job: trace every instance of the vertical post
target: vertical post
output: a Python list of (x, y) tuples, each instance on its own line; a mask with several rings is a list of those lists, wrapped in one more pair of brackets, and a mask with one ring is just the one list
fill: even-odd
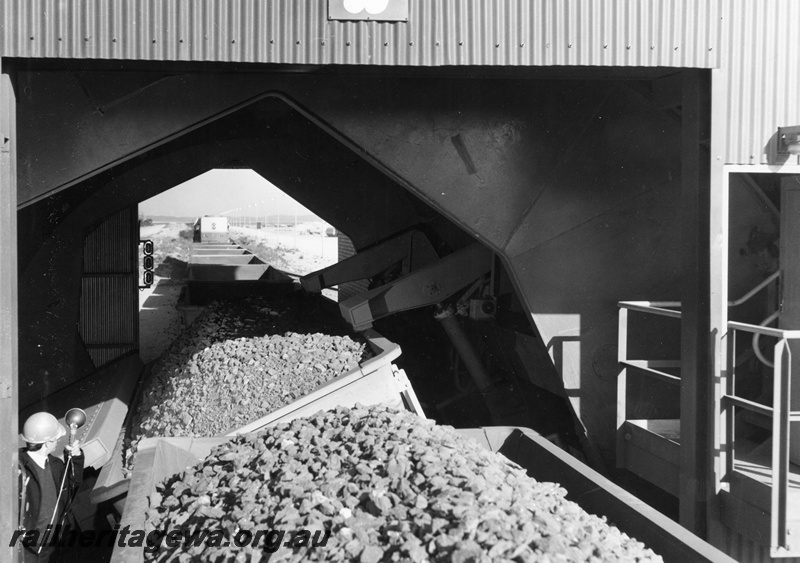
[(681, 211), (683, 257), (681, 291), (682, 312), (681, 321), (681, 360), (680, 417), (681, 427), (679, 506), (679, 521), (683, 526), (703, 538), (706, 531), (706, 494), (709, 446), (708, 433), (711, 426), (711, 414), (708, 409), (711, 384), (709, 360), (710, 341), (709, 334), (709, 238), (710, 184), (708, 173), (708, 158), (703, 156), (701, 144), (706, 130), (708, 83), (705, 72), (697, 69), (684, 69), (683, 74), (682, 96)]
[(17, 526), (18, 516), (17, 446), (18, 442), (18, 290), (17, 267), (17, 216), (15, 95), (10, 76), (3, 66), (5, 61), (0, 58), (0, 242), (0, 334), (0, 462), (2, 469), (0, 480), (0, 552), (0, 561), (16, 561), (16, 551), (7, 544)]
[[(800, 174), (781, 178), (780, 213), (780, 247), (779, 251), (782, 289), (779, 328), (791, 330), (800, 329), (800, 250), (800, 179)], [(796, 374), (800, 374), (800, 340), (789, 340), (788, 345), (792, 359), (789, 367), (792, 378), (791, 385), (791, 393), (788, 404), (792, 410), (800, 410), (800, 380)], [(791, 463), (800, 464), (800, 423), (794, 423), (790, 425), (789, 456)]]
[[(622, 468), (625, 464), (625, 446), (624, 425), (627, 418), (627, 368), (623, 367), (620, 372), (617, 378), (617, 403), (616, 426), (617, 430), (616, 439), (616, 468)], [(618, 332), (618, 362), (622, 362), (627, 360), (627, 348), (628, 316), (629, 312), (627, 308), (620, 307), (619, 311)]]
[[(720, 522), (719, 503), (715, 502), (718, 491), (722, 488), (728, 464), (726, 449), (733, 436), (728, 434), (721, 407), (721, 397), (728, 391), (728, 259), (729, 237), (729, 175), (725, 167), (726, 159), (728, 119), (727, 113), (728, 91), (727, 71), (723, 62), (721, 68), (709, 71), (711, 79), (711, 150), (708, 161), (710, 165), (709, 256), (709, 369), (708, 376), (712, 382), (712, 391), (707, 408), (712, 417), (707, 455), (709, 480), (706, 490), (707, 509), (706, 522), (708, 530), (705, 538), (718, 547), (724, 547), (728, 533)], [(720, 56), (724, 59), (727, 55), (723, 52)]]

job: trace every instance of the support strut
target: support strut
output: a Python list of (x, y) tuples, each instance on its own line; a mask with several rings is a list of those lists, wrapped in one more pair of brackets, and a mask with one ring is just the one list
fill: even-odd
[(485, 392), (491, 385), (491, 379), (473, 346), (464, 332), (456, 316), (454, 307), (451, 305), (444, 307), (438, 307), (434, 317), (438, 321), (465, 365), (470, 375), (480, 391)]

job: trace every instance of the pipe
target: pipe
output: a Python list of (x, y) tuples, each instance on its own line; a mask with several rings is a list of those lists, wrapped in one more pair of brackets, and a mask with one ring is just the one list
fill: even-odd
[(453, 345), (478, 388), (481, 392), (485, 392), (492, 384), (491, 379), (474, 348), (468, 339), (455, 315), (455, 310), (451, 305), (445, 308), (438, 307), (434, 317), (440, 324)]

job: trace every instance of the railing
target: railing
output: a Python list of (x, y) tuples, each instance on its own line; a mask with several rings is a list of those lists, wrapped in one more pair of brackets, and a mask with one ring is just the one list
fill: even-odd
[(765, 416), (772, 419), (772, 445), (771, 534), (770, 543), (772, 557), (780, 556), (782, 550), (789, 549), (787, 529), (788, 512), (790, 436), (790, 423), (800, 422), (800, 411), (790, 411), (791, 387), (791, 349), (788, 341), (800, 339), (800, 330), (784, 330), (732, 321), (728, 323), (730, 348), (730, 358), (735, 355), (735, 331), (741, 331), (761, 336), (773, 337), (779, 339), (774, 347), (773, 378), (773, 406), (769, 407), (740, 397), (735, 394), (735, 365), (731, 362), (731, 375), (729, 381), (729, 393), (722, 396), (721, 414), (722, 422), (727, 430), (726, 468), (729, 475), (735, 470), (735, 450), (734, 421), (735, 408), (739, 408)]
[[(638, 373), (666, 383), (670, 385), (680, 385), (680, 377), (662, 371), (663, 368), (680, 368), (680, 359), (674, 360), (656, 360), (634, 359), (628, 358), (628, 319), (630, 311), (677, 319), (681, 319), (681, 312), (668, 307), (679, 307), (681, 303), (675, 302), (619, 301), (618, 346), (618, 363), (627, 368), (632, 368)], [(617, 379), (617, 408), (616, 425), (617, 429), (621, 429), (627, 420), (627, 370), (622, 370)], [(624, 457), (624, 441), (617, 440), (617, 463), (621, 464)]]
[[(730, 371), (726, 393), (720, 397), (719, 422), (726, 431), (723, 449), (725, 456), (725, 468), (728, 475), (735, 471), (735, 449), (734, 420), (735, 408), (743, 409), (772, 419), (772, 466), (770, 550), (773, 557), (785, 556), (790, 548), (787, 533), (790, 466), (790, 424), (800, 422), (800, 411), (791, 411), (791, 340), (800, 340), (800, 330), (783, 330), (766, 326), (776, 319), (778, 315), (774, 313), (759, 326), (733, 321), (728, 322), (728, 333), (727, 337)], [(674, 385), (680, 383), (680, 377), (666, 373), (657, 368), (680, 367), (680, 360), (660, 361), (628, 358), (628, 316), (631, 311), (671, 318), (681, 319), (680, 302), (621, 301), (619, 305), (618, 360), (620, 364), (645, 375)], [(735, 392), (735, 338), (736, 330), (752, 334), (752, 346), (759, 360), (773, 370), (773, 403), (771, 407), (737, 396)], [(627, 418), (627, 374), (623, 371), (618, 381), (618, 400), (617, 427), (620, 428)], [(776, 272), (738, 299), (728, 302), (729, 307), (735, 307), (744, 303), (780, 277), (780, 272)], [(759, 348), (759, 337), (771, 337), (779, 339), (774, 347), (774, 362), (764, 358)]]
[[(674, 360), (647, 360), (641, 359), (637, 360), (627, 358), (628, 328), (628, 311), (633, 311), (671, 318), (681, 319), (681, 314), (679, 310), (670, 309), (669, 307), (680, 307), (680, 302), (621, 301), (619, 305), (618, 362), (624, 366), (633, 368), (642, 373), (656, 379), (672, 384), (679, 384), (681, 378), (661, 371), (655, 368), (680, 368), (680, 359)], [(624, 406), (624, 395), (622, 401)]]

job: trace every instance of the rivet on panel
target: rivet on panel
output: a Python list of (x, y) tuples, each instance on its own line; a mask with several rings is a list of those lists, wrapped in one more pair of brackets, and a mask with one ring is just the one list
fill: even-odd
[(321, 40), (321, 45), (323, 45), (323, 47), (326, 43), (324, 40), (322, 42)]
[(679, 47), (675, 46), (677, 47), (673, 47), (675, 48), (673, 49), (677, 51)]
[[(112, 42), (115, 43), (117, 42), (117, 39), (116, 38), (112, 38)], [(58, 39), (61, 40), (61, 38)]]
[(388, 46), (388, 41), (385, 41), (384, 44), (384, 46)]
[(410, 43), (409, 41), (409, 46), (413, 46), (414, 44), (414, 43), (412, 40)]
[(495, 46), (495, 48), (499, 48), (500, 47), (500, 43), (496, 43)]
[(302, 41), (298, 40), (296, 41), (296, 45), (300, 45), (302, 43), (300, 42)]
[(84, 37), (84, 41), (87, 42), (89, 41), (89, 37)]
[(654, 50), (655, 48), (654, 44), (653, 46), (652, 44), (650, 47), (651, 50)]
[(64, 38), (60, 37), (59, 36), (58, 41), (62, 41), (63, 39)]
[(272, 38), (270, 41), (270, 44), (274, 44), (274, 40)]
[(570, 42), (568, 45), (568, 48), (572, 48), (572, 44)]
[(459, 41), (459, 46), (463, 46), (463, 41)]
[(153, 39), (152, 42), (154, 44), (157, 42), (156, 39)]
[(520, 43), (519, 46), (521, 48), (522, 48), (526, 45), (524, 43)]
[(236, 42), (236, 40), (234, 39), (230, 41), (232, 42), (230, 43), (235, 44)]
[(438, 40), (435, 44), (436, 46), (440, 46), (440, 42)]
[(631, 45), (627, 45), (626, 48), (628, 50), (630, 50), (631, 49)]
[(713, 49), (713, 47), (709, 47), (708, 50), (708, 51), (712, 51)]
[(606, 45), (605, 43), (603, 46), (604, 49), (607, 49), (608, 47), (607, 43)]
[(31, 36), (30, 39), (32, 42), (34, 40), (34, 36)]
[(349, 41), (347, 41), (346, 44), (346, 46), (351, 46), (351, 42)]

